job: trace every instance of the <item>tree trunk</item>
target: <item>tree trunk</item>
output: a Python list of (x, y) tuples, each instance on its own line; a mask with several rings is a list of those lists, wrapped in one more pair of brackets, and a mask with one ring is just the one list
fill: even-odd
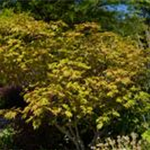
[(81, 139), (80, 135), (79, 137), (79, 132), (77, 126), (75, 128), (75, 132), (70, 124), (68, 127), (69, 130), (67, 130), (67, 129), (63, 127), (58, 125), (57, 123), (56, 125), (55, 125), (60, 132), (66, 135), (67, 135), (67, 136), (74, 144), (76, 148), (76, 150), (85, 150), (85, 146), (82, 140)]

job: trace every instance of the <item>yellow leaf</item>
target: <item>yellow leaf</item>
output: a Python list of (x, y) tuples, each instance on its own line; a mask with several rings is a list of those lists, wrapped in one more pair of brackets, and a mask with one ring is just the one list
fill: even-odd
[(71, 112), (69, 111), (65, 111), (65, 115), (69, 118), (71, 118), (73, 116)]

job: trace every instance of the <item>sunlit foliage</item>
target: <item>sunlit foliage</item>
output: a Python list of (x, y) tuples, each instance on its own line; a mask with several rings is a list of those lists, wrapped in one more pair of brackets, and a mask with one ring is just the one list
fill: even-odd
[[(149, 51), (140, 50), (136, 42), (133, 41), (129, 38), (123, 38), (118, 35), (111, 32), (103, 32), (101, 28), (97, 23), (90, 22), (74, 25), (71, 29), (68, 25), (61, 21), (46, 23), (42, 21), (37, 21), (25, 14), (14, 14), (6, 10), (0, 17), (0, 81), (3, 85), (10, 84), (14, 84), (22, 86), (25, 93), (24, 99), (28, 105), (23, 110), (18, 108), (13, 107), (13, 109), (1, 111), (5, 113), (5, 117), (10, 118), (14, 118), (19, 112), (28, 124), (31, 121), (35, 129), (39, 127), (45, 119), (52, 125), (56, 126), (62, 133), (66, 134), (71, 141), (75, 144), (77, 150), (84, 150), (84, 141), (81, 140), (82, 131), (91, 130), (96, 133), (107, 126), (115, 119), (121, 117), (121, 110), (129, 111), (128, 110), (132, 111), (135, 115), (140, 113), (144, 114), (150, 109), (149, 102), (150, 96), (145, 86), (148, 82), (149, 70)], [(136, 121), (140, 123), (141, 116), (140, 115), (132, 122)]]

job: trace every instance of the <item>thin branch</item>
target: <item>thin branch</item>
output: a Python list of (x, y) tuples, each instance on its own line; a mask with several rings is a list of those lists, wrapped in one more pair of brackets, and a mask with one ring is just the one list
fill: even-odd
[(73, 142), (76, 147), (76, 150), (80, 150), (80, 148), (78, 142), (77, 142), (75, 137), (72, 137), (72, 136), (66, 129), (62, 127), (57, 124), (55, 124), (56, 128), (62, 133), (68, 136), (69, 139)]
[(83, 142), (79, 134), (79, 132), (77, 124), (75, 126), (76, 135), (78, 140), (78, 142), (81, 148), (81, 150), (85, 150), (85, 147)]
[(62, 127), (57, 124), (55, 124), (56, 128), (62, 133), (66, 135), (67, 135), (70, 140), (74, 141), (74, 138), (70, 135), (71, 134)]
[(70, 123), (68, 127), (70, 132), (72, 136), (73, 138), (74, 136), (74, 140), (76, 140), (76, 136), (71, 126), (70, 127)]

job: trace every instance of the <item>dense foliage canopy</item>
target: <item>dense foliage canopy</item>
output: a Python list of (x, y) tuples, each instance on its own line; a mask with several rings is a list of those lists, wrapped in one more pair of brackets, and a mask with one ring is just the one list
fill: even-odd
[[(6, 149), (41, 150), (45, 149), (54, 150), (103, 150), (110, 149), (117, 150), (124, 149), (135, 150), (142, 146), (142, 150), (148, 150), (150, 146), (150, 79), (150, 30), (149, 26), (150, 20), (150, 2), (147, 0), (141, 0), (137, 1), (131, 0), (128, 1), (122, 0), (39, 0), (23, 1), (17, 0), (1, 0), (0, 5), (0, 98), (0, 149)], [(146, 144), (141, 144), (139, 140), (146, 140)], [(139, 137), (138, 139), (132, 132), (138, 133)], [(112, 140), (109, 138), (113, 138), (117, 141)]]
[[(110, 31), (114, 31), (112, 32), (118, 33), (123, 36), (129, 36), (138, 41), (141, 47), (150, 47), (149, 40), (149, 29), (147, 26), (149, 18), (149, 2), (146, 0), (142, 0), (136, 1), (130, 0), (126, 1), (122, 0), (71, 0), (33, 0), (29, 1), (11, 0), (1, 0), (0, 5), (1, 9), (6, 8), (12, 8), (16, 12), (29, 12), (31, 16), (32, 16), (37, 20), (43, 20), (47, 22), (52, 21), (62, 20), (70, 26), (72, 27), (74, 24), (83, 23), (89, 21), (95, 21), (100, 23), (103, 30)], [(120, 11), (116, 11), (115, 7), (116, 8), (121, 7)], [(124, 12), (122, 11), (124, 8)]]
[[(127, 134), (133, 131), (142, 133), (147, 127), (144, 121), (148, 119), (147, 117), (150, 107), (149, 102), (150, 98), (149, 91), (149, 50), (144, 50), (140, 48), (137, 42), (128, 37), (122, 37), (114, 32), (103, 31), (101, 27), (98, 23), (92, 22), (81, 23), (75, 24), (71, 27), (62, 21), (51, 21), (48, 23), (41, 21), (37, 21), (25, 13), (16, 14), (7, 10), (0, 15), (0, 69), (0, 82), (3, 86), (8, 85), (14, 85), (21, 86), (23, 90), (24, 100), (27, 104), (23, 107), (13, 106), (9, 109), (2, 109), (1, 112), (6, 118), (13, 119), (21, 115), (26, 122), (32, 124), (35, 129), (41, 127), (43, 122), (56, 127), (61, 132), (66, 135), (74, 144), (77, 150), (83, 150), (88, 147), (88, 144), (92, 145), (96, 141), (98, 137), (102, 137), (120, 133)], [(83, 135), (91, 131), (88, 143), (84, 139)], [(118, 132), (118, 127), (120, 128)]]

